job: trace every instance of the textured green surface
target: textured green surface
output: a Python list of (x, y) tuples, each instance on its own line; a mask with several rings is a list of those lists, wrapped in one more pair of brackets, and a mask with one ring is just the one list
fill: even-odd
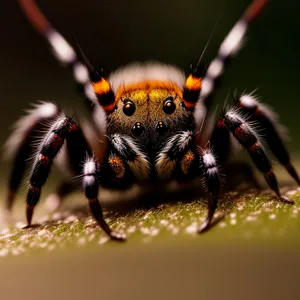
[[(35, 216), (35, 220), (39, 225), (31, 229), (21, 229), (26, 224), (20, 221), (9, 227), (2, 227), (0, 234), (0, 256), (15, 255), (25, 255), (43, 252), (66, 250), (71, 252), (75, 249), (97, 249), (103, 247), (125, 247), (152, 243), (156, 245), (166, 245), (170, 243), (177, 245), (186, 245), (198, 243), (202, 245), (216, 244), (220, 245), (232, 242), (242, 245), (251, 244), (281, 245), (286, 248), (299, 242), (300, 224), (300, 193), (292, 188), (282, 188), (283, 192), (295, 201), (295, 205), (282, 204), (268, 192), (257, 193), (253, 190), (226, 193), (222, 198), (216, 216), (223, 214), (227, 216), (206, 233), (201, 235), (197, 234), (198, 227), (203, 221), (206, 214), (207, 202), (201, 198), (194, 200), (163, 203), (142, 208), (140, 206), (127, 208), (121, 212), (109, 212), (106, 216), (109, 225), (115, 230), (125, 233), (129, 239), (124, 245), (116, 242), (110, 242), (105, 235), (97, 226), (95, 222), (89, 215), (86, 208), (82, 203), (82, 197), (79, 193), (72, 195), (72, 204), (69, 200), (60, 211), (52, 214), (47, 214), (42, 205)], [(19, 204), (17, 209), (17, 216), (23, 211), (24, 207)], [(119, 204), (113, 206), (114, 211)], [(105, 205), (112, 209), (112, 205)]]

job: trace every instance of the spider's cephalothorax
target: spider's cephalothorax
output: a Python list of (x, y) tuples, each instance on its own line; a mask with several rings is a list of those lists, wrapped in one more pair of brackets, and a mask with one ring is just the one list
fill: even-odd
[[(294, 203), (289, 199), (281, 195), (270, 161), (261, 143), (261, 139), (251, 125), (253, 121), (258, 125), (269, 148), (299, 185), (300, 180), (292, 164), (279, 132), (276, 119), (268, 107), (259, 103), (252, 94), (244, 94), (239, 96), (232, 108), (227, 109), (216, 122), (211, 111), (212, 97), (216, 81), (223, 73), (225, 62), (237, 52), (241, 45), (249, 25), (265, 6), (267, 0), (254, 0), (241, 18), (236, 24), (222, 43), (217, 56), (205, 71), (200, 60), (187, 76), (176, 67), (153, 62), (142, 64), (133, 64), (116, 71), (106, 78), (101, 70), (95, 69), (81, 53), (84, 63), (80, 62), (75, 51), (59, 33), (55, 30), (38, 9), (33, 0), (18, 0), (32, 24), (46, 38), (58, 60), (72, 69), (75, 80), (80, 86), (92, 116), (89, 122), (79, 123), (66, 115), (53, 103), (43, 103), (38, 105), (26, 116), (19, 121), (17, 128), (7, 142), (9, 152), (14, 154), (14, 164), (10, 179), (6, 206), (10, 210), (26, 167), (27, 158), (34, 152), (35, 158), (30, 177), (26, 213), (29, 227), (34, 209), (40, 198), (41, 189), (48, 177), (52, 163), (57, 158), (63, 163), (71, 178), (80, 175), (85, 193), (92, 213), (102, 229), (113, 239), (124, 240), (124, 236), (112, 231), (104, 220), (98, 197), (99, 186), (120, 189), (128, 188), (135, 183), (143, 185), (154, 185), (158, 182), (185, 181), (199, 178), (204, 184), (208, 193), (209, 203), (208, 215), (199, 232), (207, 230), (211, 224), (220, 194), (220, 182), (219, 165), (229, 164), (231, 135), (247, 150), (255, 165), (264, 176), (269, 186), (281, 201)], [(51, 198), (60, 201), (72, 188), (71, 179), (67, 179), (62, 182), (57, 191)], [(47, 132), (36, 149), (32, 143), (38, 130), (42, 130), (47, 128)], [(45, 123), (51, 123), (50, 127), (46, 127)], [(231, 162), (230, 169), (236, 167)], [(56, 157), (60, 150), (62, 154)]]

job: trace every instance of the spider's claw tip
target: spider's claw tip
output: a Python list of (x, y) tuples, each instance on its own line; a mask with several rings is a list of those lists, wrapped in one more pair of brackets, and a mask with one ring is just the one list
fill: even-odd
[(287, 197), (285, 196), (280, 196), (280, 200), (285, 203), (290, 204), (295, 204), (295, 202)]
[(210, 221), (205, 221), (200, 227), (198, 230), (198, 233), (201, 234), (207, 231), (210, 227)]
[(115, 232), (111, 232), (110, 234), (110, 238), (113, 240), (122, 242), (126, 241), (126, 235), (121, 233)]

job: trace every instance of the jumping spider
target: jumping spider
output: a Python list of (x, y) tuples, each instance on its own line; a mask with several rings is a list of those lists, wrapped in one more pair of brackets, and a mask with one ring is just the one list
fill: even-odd
[[(64, 154), (59, 156), (73, 176), (82, 174), (82, 185), (92, 213), (99, 225), (111, 239), (123, 241), (125, 236), (111, 230), (104, 219), (98, 196), (99, 185), (112, 189), (127, 189), (135, 183), (142, 185), (155, 185), (159, 182), (167, 183), (172, 180), (187, 182), (198, 177), (204, 181), (209, 197), (208, 213), (204, 224), (199, 228), (199, 232), (204, 232), (211, 224), (220, 196), (220, 179), (219, 166), (226, 163), (230, 155), (231, 136), (235, 138), (249, 154), (258, 170), (262, 173), (269, 186), (282, 202), (294, 203), (281, 194), (269, 159), (257, 134), (257, 129), (251, 126), (253, 121), (260, 126), (264, 134), (264, 140), (279, 161), (299, 184), (300, 180), (292, 164), (277, 127), (277, 122), (268, 108), (258, 102), (251, 93), (238, 96), (234, 107), (225, 110), (212, 130), (208, 130), (214, 122), (211, 111), (212, 97), (216, 82), (223, 72), (225, 63), (238, 51), (244, 39), (248, 26), (260, 13), (267, 1), (263, 0), (253, 0), (244, 14), (231, 30), (220, 46), (217, 56), (205, 70), (202, 66), (202, 61), (198, 62), (187, 76), (176, 67), (159, 63), (132, 64), (114, 72), (106, 78), (102, 70), (95, 69), (81, 52), (77, 53), (51, 25), (40, 11), (33, 0), (18, 0), (31, 23), (47, 40), (58, 60), (71, 69), (91, 112), (91, 120), (83, 126), (64, 114), (54, 103), (40, 103), (26, 116), (20, 120), (15, 131), (8, 140), (8, 146), (15, 156), (8, 189), (7, 206), (10, 210), (24, 172), (28, 156), (33, 152), (32, 140), (37, 129), (44, 130), (47, 122), (51, 124), (37, 148), (35, 160), (31, 171), (26, 210), (27, 222), (30, 227), (34, 209), (40, 198), (41, 189), (48, 177), (52, 163), (60, 150)], [(70, 182), (64, 180), (58, 190), (56, 196), (59, 200), (70, 191)]]

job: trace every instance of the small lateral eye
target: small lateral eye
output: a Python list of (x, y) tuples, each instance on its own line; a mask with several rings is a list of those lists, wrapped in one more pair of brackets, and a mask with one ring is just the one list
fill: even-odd
[(175, 111), (176, 107), (175, 103), (174, 102), (174, 97), (170, 96), (165, 99), (163, 107), (163, 111), (167, 114), (171, 114)]
[(127, 99), (125, 99), (124, 102), (123, 110), (124, 114), (128, 116), (132, 116), (135, 112), (136, 108), (134, 103), (131, 101)]

